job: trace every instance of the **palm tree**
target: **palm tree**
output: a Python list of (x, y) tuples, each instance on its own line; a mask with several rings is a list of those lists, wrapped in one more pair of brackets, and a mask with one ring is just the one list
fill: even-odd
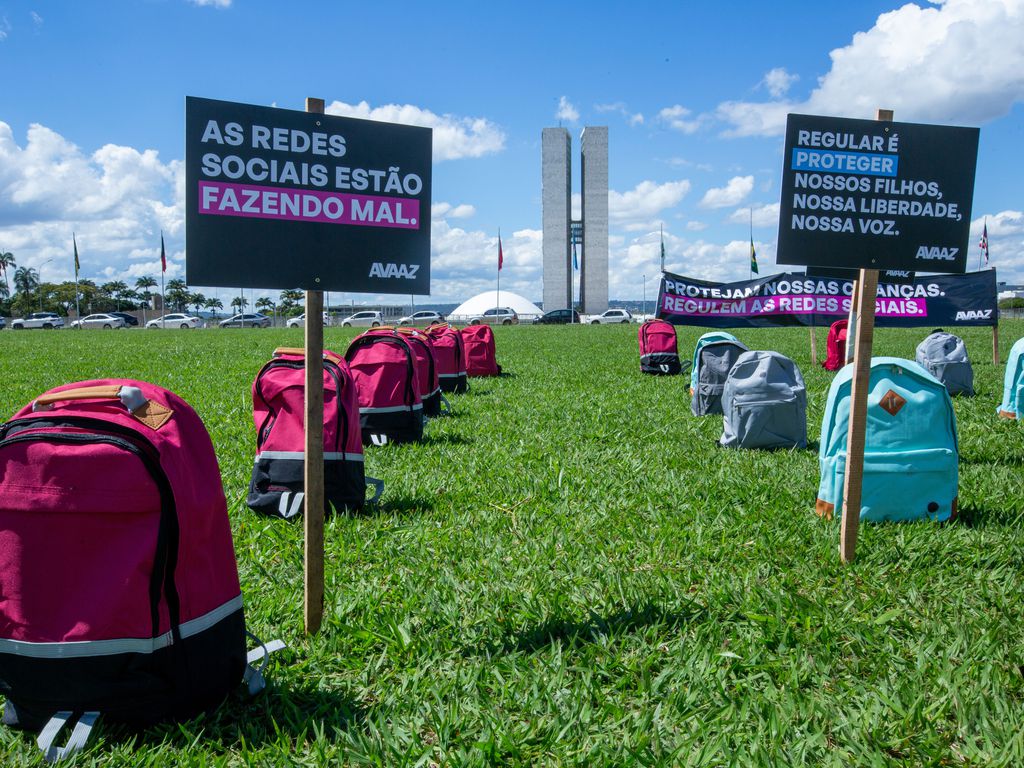
[(231, 304), (232, 307), (237, 309), (239, 313), (243, 312), (245, 308), (248, 304), (248, 300), (243, 297), (245, 296), (237, 296), (232, 299)]
[(116, 311), (120, 311), (120, 301), (124, 299), (124, 295), (128, 291), (128, 287), (123, 281), (114, 281), (101, 285), (100, 290), (116, 303)]
[(15, 291), (23, 293), (27, 295), (31, 293), (39, 287), (39, 274), (36, 269), (29, 267), (21, 267), (16, 269), (14, 276)]
[(198, 315), (201, 308), (207, 301), (206, 297), (200, 293), (193, 292), (189, 293), (188, 304), (193, 306), (195, 314)]
[(255, 308), (260, 311), (273, 310), (275, 307), (274, 302), (269, 297), (263, 296), (256, 300)]
[(3, 273), (8, 297), (10, 294), (10, 285), (8, 279), (8, 268), (12, 268), (16, 267), (15, 256), (10, 252), (0, 252), (0, 269)]
[(213, 311), (216, 317), (216, 312), (223, 309), (223, 305), (221, 301), (217, 298), (207, 298), (203, 305), (205, 309)]
[(166, 300), (175, 310), (179, 312), (183, 311), (188, 300), (189, 294), (186, 283), (183, 279), (178, 278), (168, 281), (165, 287)]

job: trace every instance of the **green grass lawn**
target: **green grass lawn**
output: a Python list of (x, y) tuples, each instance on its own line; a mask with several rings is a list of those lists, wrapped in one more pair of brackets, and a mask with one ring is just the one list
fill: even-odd
[[(959, 523), (861, 526), (857, 563), (843, 567), (838, 558), (838, 525), (813, 515), (818, 475), (816, 452), (736, 452), (717, 449), (721, 417), (691, 417), (685, 378), (640, 375), (635, 326), (497, 328), (498, 357), (509, 376), (472, 382), (472, 392), (454, 398), (455, 417), (431, 422), (423, 444), (367, 449), (367, 472), (388, 484), (380, 509), (327, 521), (327, 614), (319, 636), (302, 634), (302, 522), (260, 518), (244, 506), (255, 442), (250, 393), (252, 378), (275, 346), (301, 344), (301, 330), (0, 332), (2, 419), (53, 385), (110, 376), (146, 379), (183, 395), (204, 419), (218, 451), (251, 631), (290, 644), (271, 664), (268, 691), (252, 701), (238, 695), (208, 718), (133, 735), (107, 727), (73, 764), (113, 766), (329, 765), (835, 765), (1024, 765), (1024, 472), (1024, 426), (996, 419), (1003, 369), (991, 364), (991, 331), (963, 329), (974, 364), (978, 398), (956, 400), (961, 456)], [(806, 329), (738, 331), (749, 347), (779, 350), (795, 359), (808, 381), (810, 439), (816, 443), (830, 375), (811, 362)], [(875, 353), (909, 357), (928, 329), (876, 331)], [(0, 728), (0, 765), (33, 764), (33, 737)], [(1002, 324), (1003, 355), (1024, 331), (1024, 320)], [(342, 352), (355, 331), (326, 329), (326, 346)], [(687, 357), (702, 329), (679, 328), (680, 348)], [(825, 331), (818, 329), (819, 355), (824, 358)]]

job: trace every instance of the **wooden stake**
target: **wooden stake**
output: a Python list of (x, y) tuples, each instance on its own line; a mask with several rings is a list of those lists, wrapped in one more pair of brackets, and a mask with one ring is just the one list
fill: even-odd
[[(316, 634), (321, 627), (324, 609), (324, 495), (323, 422), (324, 405), (323, 394), (323, 291), (307, 290), (305, 294), (305, 427), (304, 502), (304, 621), (306, 634)], [(306, 112), (324, 114), (324, 100), (314, 98), (306, 98)]]
[[(851, 307), (851, 321), (848, 330), (847, 352), (854, 345), (853, 360), (854, 369), (851, 388), (851, 398), (842, 507), (842, 518), (839, 550), (842, 562), (851, 563), (855, 556), (861, 506), (867, 414), (867, 402), (870, 378), (875, 309), (879, 271), (875, 269), (861, 269), (854, 287), (854, 301)], [(875, 118), (880, 121), (893, 121), (893, 111), (879, 109)], [(854, 334), (852, 342), (849, 335), (852, 329)]]
[(993, 352), (993, 364), (997, 366), (1000, 364), (999, 343), (999, 336), (998, 325), (994, 325), (992, 328)]
[(856, 309), (857, 323), (855, 335), (854, 368), (852, 384), (850, 414), (848, 426), (847, 459), (845, 471), (840, 544), (840, 554), (842, 561), (848, 563), (854, 561), (861, 506), (863, 471), (866, 433), (867, 405), (875, 313), (878, 271), (861, 269), (859, 275), (858, 305)]
[(818, 359), (817, 344), (816, 331), (815, 326), (809, 326), (810, 338), (810, 344), (812, 363), (812, 367), (817, 365), (819, 361)]

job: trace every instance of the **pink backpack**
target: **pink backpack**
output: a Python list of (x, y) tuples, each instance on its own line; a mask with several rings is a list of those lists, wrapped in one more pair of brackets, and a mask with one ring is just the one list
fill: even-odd
[(420, 393), (423, 404), (423, 412), (426, 417), (434, 417), (450, 414), (450, 408), (448, 401), (442, 395), (436, 363), (436, 357), (433, 343), (429, 336), (416, 329), (407, 327), (398, 327), (397, 332), (404, 336), (416, 355), (417, 361), (417, 376), (420, 386)]
[(496, 348), (493, 331), (488, 325), (480, 324), (465, 327), (460, 330), (463, 339), (465, 360), (467, 375), (471, 377), (495, 376), (501, 373), (501, 366), (496, 363)]
[(676, 332), (673, 325), (661, 319), (651, 319), (644, 322), (638, 330), (638, 337), (640, 356), (640, 367), (642, 373), (658, 375), (678, 375), (682, 372), (677, 346)]
[(827, 359), (821, 364), (827, 371), (836, 371), (845, 366), (846, 362), (846, 348), (848, 328), (848, 319), (844, 318), (834, 322), (831, 326), (827, 338)]
[[(250, 673), (247, 668), (245, 620), (221, 476), (209, 435), (196, 413), (177, 395), (154, 385), (130, 380), (102, 380), (63, 385), (44, 394), (0, 427), (0, 692), (6, 697), (5, 724), (43, 730), (38, 745), (54, 760), (83, 745), (98, 714), (134, 727), (190, 717), (216, 706)], [(59, 750), (52, 741), (74, 713), (80, 716), (68, 747)]]
[(445, 393), (465, 393), (468, 389), (467, 376), (462, 337), (458, 330), (447, 324), (436, 324), (426, 328), (426, 334), (432, 339), (435, 355), (435, 359), (441, 390)]
[(362, 438), (363, 445), (422, 441), (424, 424), (423, 406), (417, 374), (416, 355), (406, 337), (391, 329), (377, 328), (357, 336), (348, 347), (345, 356), (357, 387)]
[[(272, 359), (262, 367), (252, 384), (253, 416), (257, 431), (257, 453), (246, 504), (258, 513), (287, 518), (295, 516), (303, 510), (304, 480), (305, 352), (300, 348), (278, 348)], [(334, 352), (325, 349), (323, 356), (324, 405), (323, 428), (325, 513), (329, 513), (331, 505), (338, 511), (361, 509), (366, 501), (366, 487), (368, 482), (377, 488), (371, 503), (378, 499), (383, 489), (382, 481), (365, 478), (357, 390), (347, 363)]]

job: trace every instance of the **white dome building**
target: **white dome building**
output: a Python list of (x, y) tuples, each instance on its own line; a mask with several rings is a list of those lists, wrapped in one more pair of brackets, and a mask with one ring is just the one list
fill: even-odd
[(532, 320), (543, 315), (542, 310), (535, 304), (517, 293), (505, 290), (498, 291), (494, 290), (481, 293), (469, 299), (450, 312), (448, 316), (454, 322), (466, 322), (470, 317), (482, 315), (486, 310), (498, 307), (508, 307), (514, 310), (522, 320)]

